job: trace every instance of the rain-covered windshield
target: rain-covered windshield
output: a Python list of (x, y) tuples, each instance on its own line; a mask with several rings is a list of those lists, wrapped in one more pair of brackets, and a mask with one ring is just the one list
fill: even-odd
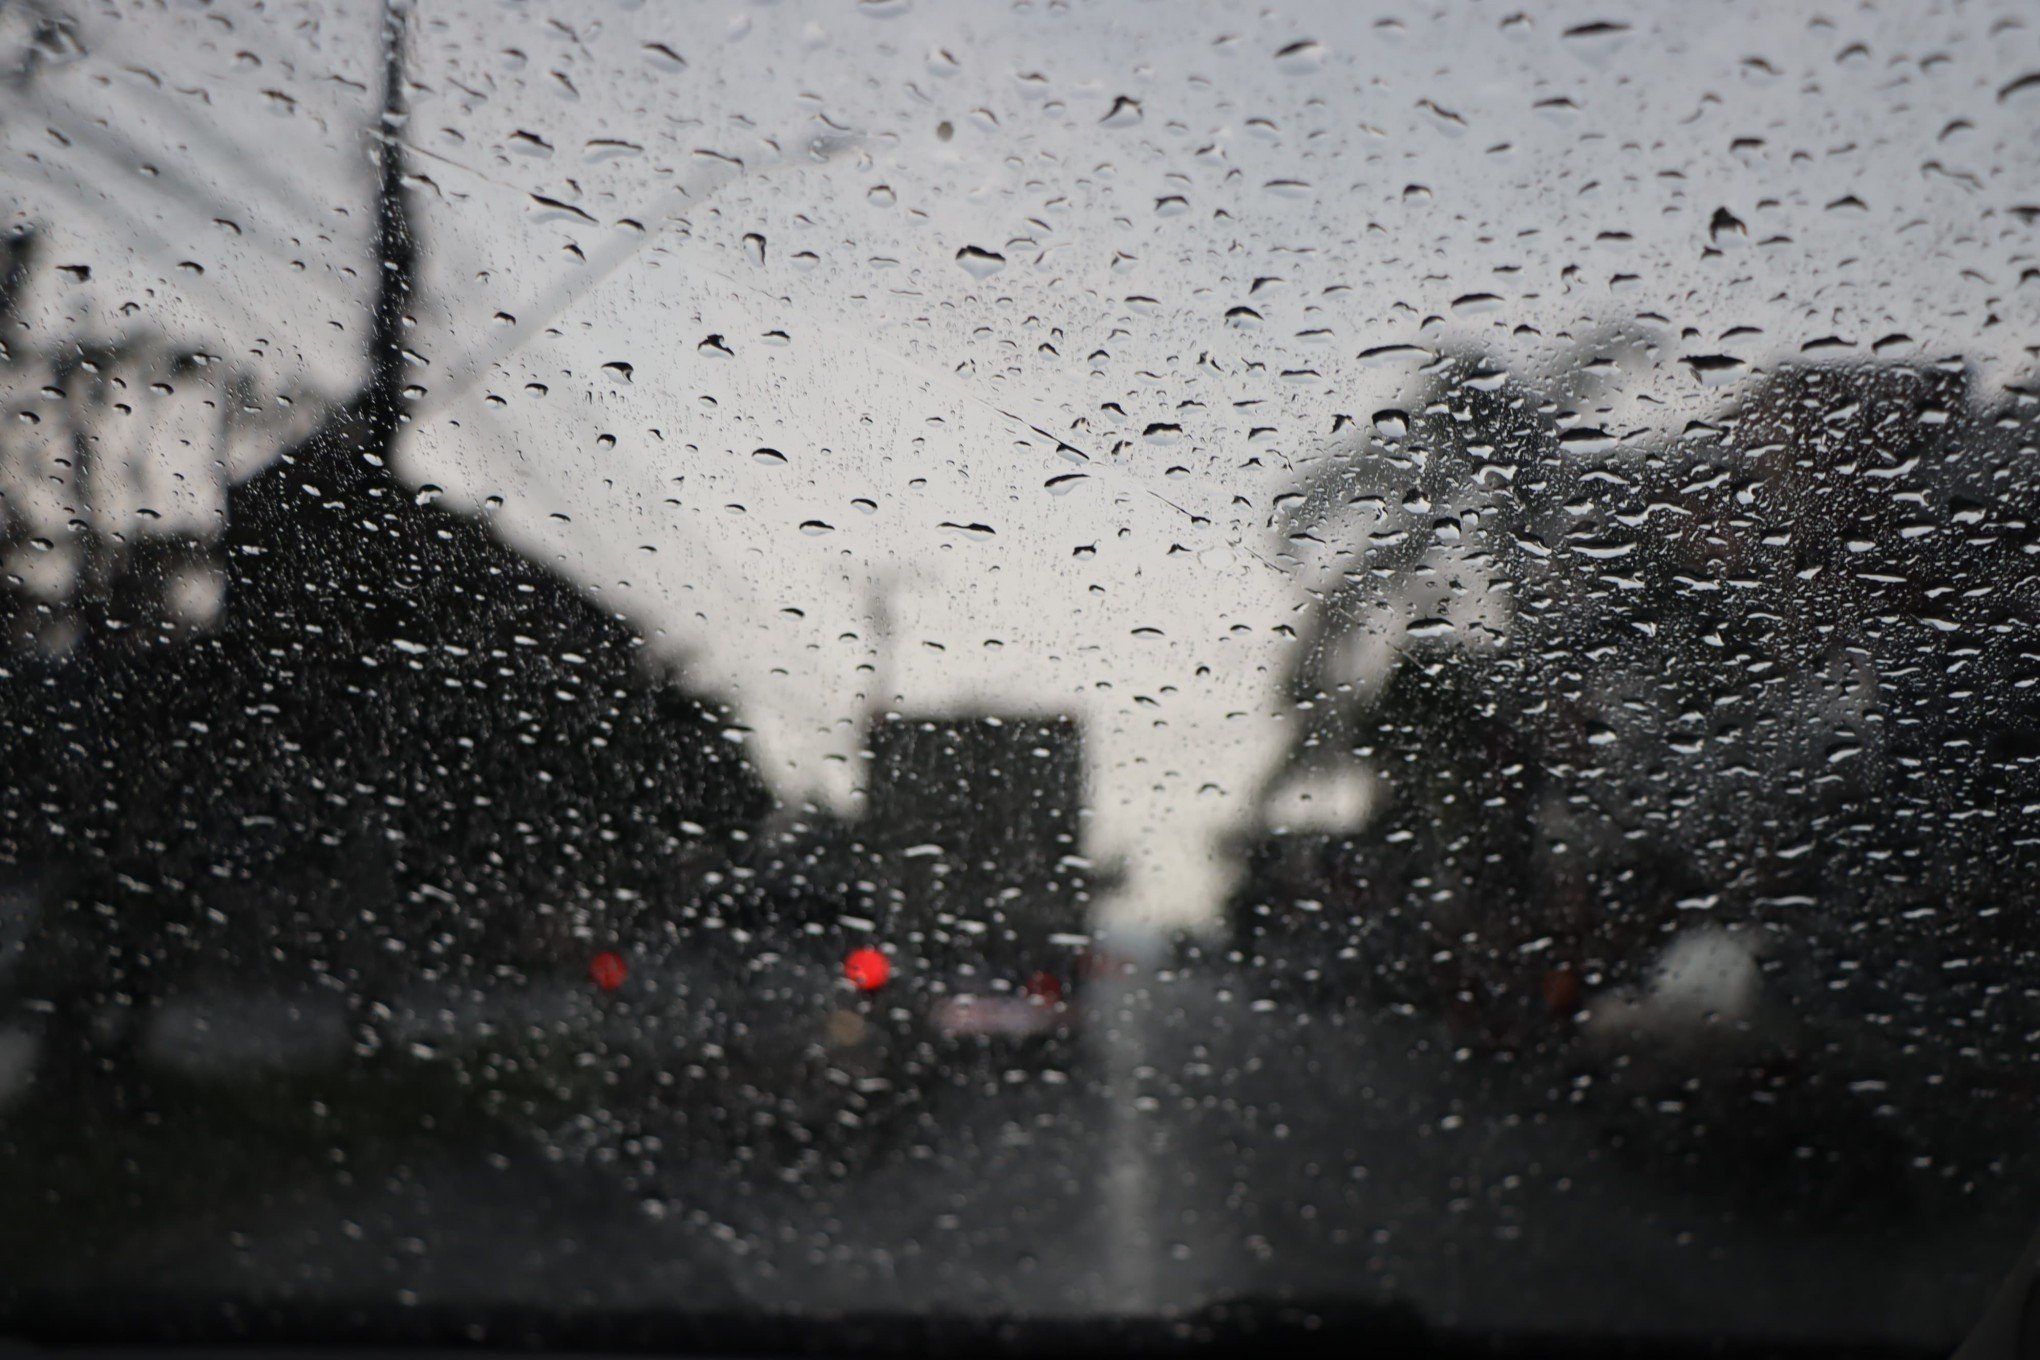
[(2002, 1280), (2037, 1217), (2040, 602), (2040, 20), (2017, 0), (1949, 6), (1074, 3), (15, 3), (0, 13), (0, 1330), (48, 1338), (258, 1337), (578, 1344), (959, 1344), (1343, 1335), (1953, 1346)]

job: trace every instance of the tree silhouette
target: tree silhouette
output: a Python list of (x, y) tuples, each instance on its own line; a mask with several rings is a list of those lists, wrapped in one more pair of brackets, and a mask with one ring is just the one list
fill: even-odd
[[(1683, 439), (1626, 438), (1558, 423), (1559, 406), (1477, 356), (1444, 357), (1403, 410), (1387, 411), (1323, 461), (1289, 498), (1283, 546), (1318, 596), (1288, 691), (1304, 719), (1276, 787), (1339, 764), (1368, 772), (1379, 796), (1367, 825), (1285, 838), (1271, 825), (1249, 839), (1253, 870), (1232, 910), (1237, 942), (1254, 951), (1288, 930), (1315, 932), (1319, 957), (1349, 956), (1356, 990), (1494, 1013), (1575, 994), (1546, 984), (1555, 965), (1582, 977), (1634, 975), (1660, 935), (1683, 920), (1735, 921), (1790, 942), (1808, 977), (1857, 973), (1869, 928), (1915, 937), (1934, 961), (1976, 966), (1991, 982), (1937, 982), (1940, 1012), (2018, 991), (2004, 962), (2032, 957), (2032, 911), (2010, 909), (1976, 866), (2024, 863), (2031, 848), (2011, 823), (2034, 795), (2032, 403), (1995, 416), (1976, 410), (1960, 368), (1788, 366), (1749, 381), (1739, 404)], [(1928, 901), (1945, 902), (1939, 936), (1897, 922)], [(1893, 955), (1885, 975), (1925, 984), (1923, 962)], [(1847, 983), (1883, 1006), (1905, 986)], [(1376, 673), (1354, 666), (1371, 642)]]

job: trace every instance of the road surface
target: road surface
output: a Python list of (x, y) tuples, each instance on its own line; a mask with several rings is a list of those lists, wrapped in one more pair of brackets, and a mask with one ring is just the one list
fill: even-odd
[(1401, 1300), (1438, 1326), (1475, 1331), (1854, 1338), (1951, 1345), (1978, 1312), (2040, 1215), (2015, 1120), (1886, 1140), (1871, 1112), (1784, 1110), (1776, 1130), (1725, 1127), (1702, 1093), (1685, 1103), (1584, 1100), (1558, 1069), (1454, 1048), (1440, 1025), (1255, 996), (1250, 978), (1141, 969), (1092, 985), (1085, 1042), (1067, 1071), (993, 1070), (973, 1086), (936, 1091), (916, 1135), (805, 1170), (694, 1157), (682, 1142), (632, 1147), (447, 1106), (395, 1116), (392, 1135), (325, 1139), (319, 1123), (253, 1147), (232, 1115), (165, 1098), (99, 1163), (26, 1123), (51, 1116), (31, 1100), (0, 1111), (0, 1194), (41, 1199), (5, 1239), (0, 1305), (18, 1312), (81, 1293), (357, 1306), (368, 1316), (396, 1309), (712, 1310), (1072, 1317), (1186, 1315), (1225, 1298)]

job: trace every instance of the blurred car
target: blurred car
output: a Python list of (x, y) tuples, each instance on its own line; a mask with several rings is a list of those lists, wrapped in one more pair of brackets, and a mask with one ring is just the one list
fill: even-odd
[(961, 972), (936, 967), (841, 921), (771, 938), (603, 949), (590, 957), (585, 984), (598, 1012), (606, 1121), (620, 1140), (659, 1138), (664, 1158), (764, 1160), (793, 1167), (818, 1158), (845, 1165), (888, 1152), (929, 1124), (941, 1091), (962, 1090), (1009, 1071), (1065, 1072), (1075, 1059), (1082, 1012), (1077, 1000), (1082, 955), (1069, 949), (997, 974), (981, 961)]

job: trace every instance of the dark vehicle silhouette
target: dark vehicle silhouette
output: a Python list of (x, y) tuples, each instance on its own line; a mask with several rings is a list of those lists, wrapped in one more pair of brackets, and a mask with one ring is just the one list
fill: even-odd
[(657, 929), (617, 947), (630, 966), (612, 1002), (650, 1040), (632, 1045), (625, 1100), (602, 1136), (621, 1143), (697, 1138), (720, 1155), (789, 1165), (847, 1166), (935, 1130), (945, 1091), (970, 1096), (1019, 1072), (1065, 1082), (1079, 1059), (1082, 978), (1088, 957), (1089, 903), (1097, 878), (1078, 854), (1083, 772), (1081, 733), (1069, 718), (977, 717), (888, 717), (873, 723), (868, 740), (868, 788), (861, 817), (849, 821), (814, 812), (764, 833), (734, 869), (714, 922), (736, 946), (710, 951)]

